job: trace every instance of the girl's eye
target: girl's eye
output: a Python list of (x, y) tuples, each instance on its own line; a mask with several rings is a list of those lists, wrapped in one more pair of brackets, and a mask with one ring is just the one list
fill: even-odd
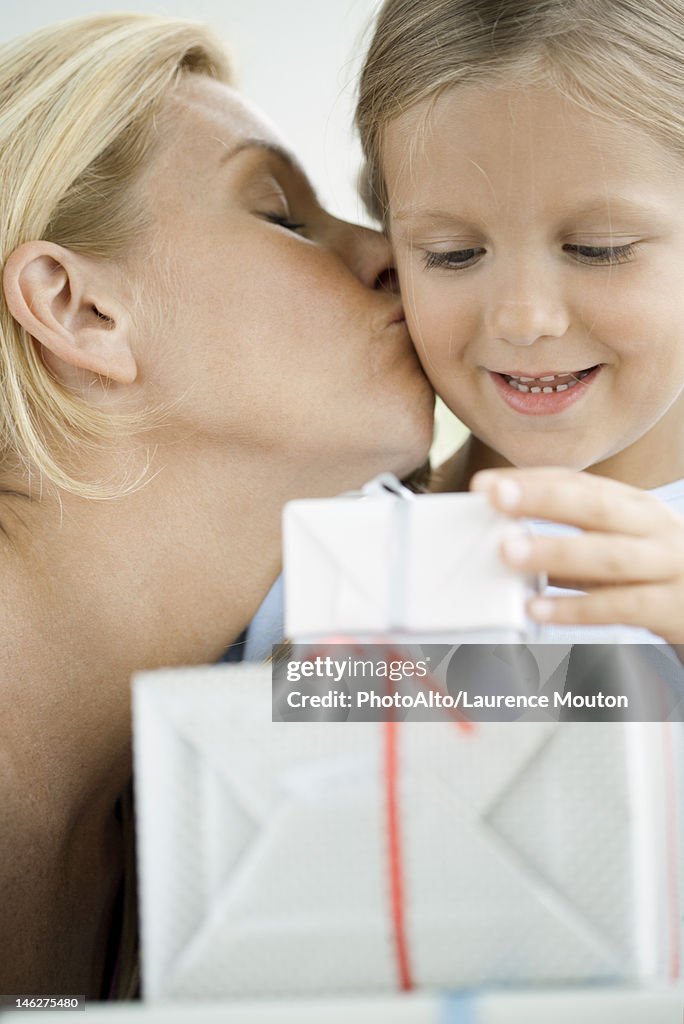
[[(635, 243), (629, 243), (619, 246), (591, 246), (575, 244), (563, 244), (563, 251), (571, 255), (579, 262), (591, 265), (615, 265), (629, 262), (635, 254), (636, 248)], [(487, 251), (483, 248), (472, 248), (442, 252), (424, 252), (424, 264), (427, 269), (439, 268), (457, 270), (473, 266)]]
[(291, 220), (288, 216), (281, 213), (269, 212), (264, 215), (269, 222), (282, 227), (289, 231), (296, 232), (302, 229), (305, 225), (302, 223), (298, 223)]
[(563, 244), (563, 250), (576, 258), (579, 262), (596, 265), (615, 265), (629, 262), (635, 254), (635, 243), (629, 243), (624, 245), (611, 247), (603, 246), (590, 246), (574, 244)]
[(424, 252), (424, 264), (427, 269), (439, 268), (455, 270), (466, 268), (475, 264), (479, 258), (487, 252), (484, 248), (469, 248), (465, 249), (446, 252)]

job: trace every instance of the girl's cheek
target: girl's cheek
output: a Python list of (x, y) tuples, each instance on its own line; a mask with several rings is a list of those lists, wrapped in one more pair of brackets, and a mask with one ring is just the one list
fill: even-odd
[(621, 283), (616, 280), (590, 285), (581, 295), (577, 296), (576, 307), (580, 327), (587, 335), (625, 352), (643, 350), (645, 337), (650, 337), (662, 327), (667, 319), (667, 302), (658, 301), (659, 296), (666, 300), (661, 283), (652, 280), (636, 283), (625, 277), (625, 282)]
[(423, 352), (434, 364), (440, 364), (448, 360), (450, 353), (449, 331), (443, 318), (436, 309), (426, 310), (416, 309), (407, 315), (407, 323), (416, 348)]
[(478, 310), (481, 298), (473, 292), (465, 293), (458, 282), (438, 272), (427, 272), (403, 254), (396, 252), (400, 286), (408, 327), (416, 349), (432, 361), (451, 363), (476, 334), (476, 325), (479, 321)]

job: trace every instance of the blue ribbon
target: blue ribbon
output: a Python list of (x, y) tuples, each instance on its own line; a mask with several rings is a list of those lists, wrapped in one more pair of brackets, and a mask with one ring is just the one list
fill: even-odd
[(477, 1010), (476, 997), (468, 993), (451, 993), (443, 995), (440, 1002), (439, 1024), (477, 1024), (479, 1015)]

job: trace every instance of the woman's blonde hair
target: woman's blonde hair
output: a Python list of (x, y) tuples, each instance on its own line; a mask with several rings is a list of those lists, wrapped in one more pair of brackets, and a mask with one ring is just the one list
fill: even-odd
[[(145, 236), (148, 222), (138, 181), (160, 137), (155, 122), (163, 100), (186, 73), (200, 73), (228, 83), (232, 77), (224, 51), (203, 27), (178, 19), (123, 13), (89, 17), (52, 26), (0, 47), (0, 259), (4, 262), (15, 248), (25, 242), (44, 239), (95, 258), (123, 262)], [(76, 451), (100, 449), (134, 425), (130, 417), (108, 415), (91, 407), (59, 383), (47, 369), (35, 342), (11, 315), (3, 296), (0, 300), (0, 465), (20, 466), (26, 474), (36, 473), (66, 490), (88, 497), (106, 497), (101, 483), (82, 480), (65, 465)]]
[(356, 118), (366, 162), (361, 188), (368, 207), (382, 220), (387, 214), (387, 195), (382, 173), (382, 145), (384, 129), (390, 121), (418, 102), (436, 99), (445, 91), (461, 84), (494, 84), (498, 82), (552, 85), (586, 109), (622, 118), (657, 138), (681, 157), (684, 153), (684, 0), (409, 0), (385, 0), (377, 17), (371, 42), (361, 73)]

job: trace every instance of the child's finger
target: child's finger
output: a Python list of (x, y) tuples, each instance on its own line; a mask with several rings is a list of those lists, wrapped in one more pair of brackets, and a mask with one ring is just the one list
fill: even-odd
[(615, 481), (589, 474), (560, 469), (534, 469), (490, 470), (476, 474), (471, 483), (471, 490), (486, 492), (495, 507), (508, 514), (548, 520), (576, 526), (583, 529), (640, 536), (650, 534), (672, 521), (673, 513), (662, 503), (647, 493)]
[(668, 587), (642, 584), (641, 585), (600, 588), (585, 595), (568, 597), (534, 597), (528, 604), (529, 615), (536, 621), (545, 624), (574, 625), (621, 625), (642, 627), (654, 631), (670, 643), (684, 643), (684, 612), (681, 601), (675, 601)]
[(595, 583), (613, 583), (663, 581), (671, 579), (679, 572), (684, 572), (684, 553), (678, 553), (659, 539), (615, 535), (595, 532), (562, 537), (536, 537), (519, 532), (511, 533), (501, 544), (502, 559), (511, 567), (531, 572), (545, 572), (550, 578)]

